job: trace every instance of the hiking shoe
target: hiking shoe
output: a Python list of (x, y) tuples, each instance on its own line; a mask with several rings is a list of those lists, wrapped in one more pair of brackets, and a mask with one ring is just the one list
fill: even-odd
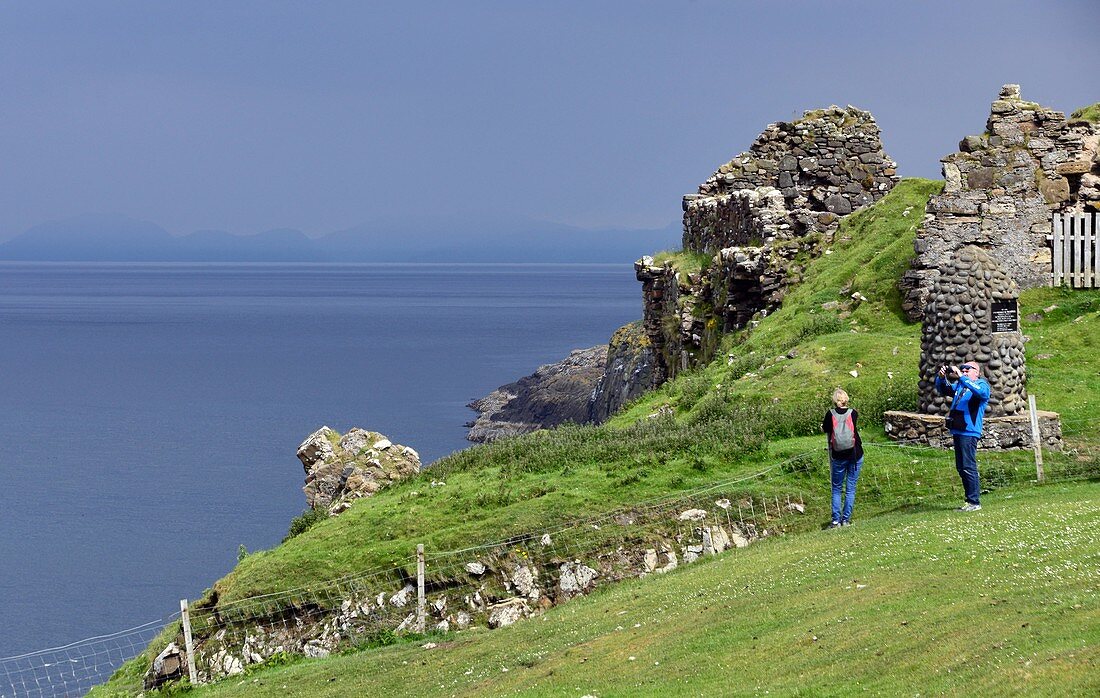
[(966, 503), (966, 504), (959, 508), (958, 511), (963, 512), (973, 512), (981, 510), (981, 505), (979, 504)]

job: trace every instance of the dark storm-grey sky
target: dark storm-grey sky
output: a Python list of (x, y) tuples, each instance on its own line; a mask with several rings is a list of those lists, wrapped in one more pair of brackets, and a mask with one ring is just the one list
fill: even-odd
[(3, 3), (0, 10), (0, 240), (38, 223), (89, 212), (114, 212), (157, 222), (175, 234), (211, 227), (246, 234), (282, 226), (320, 234), (370, 221), (416, 215), (522, 216), (583, 226), (662, 227), (679, 217), (679, 201), (722, 162), (746, 148), (768, 122), (795, 117), (804, 109), (848, 103), (873, 111), (883, 129), (886, 148), (904, 175), (939, 177), (939, 161), (964, 135), (982, 132), (989, 105), (1002, 83), (1021, 82), (1024, 97), (1067, 111), (1100, 100), (1100, 1), (877, 2), (450, 2), (434, 3), (131, 2)]

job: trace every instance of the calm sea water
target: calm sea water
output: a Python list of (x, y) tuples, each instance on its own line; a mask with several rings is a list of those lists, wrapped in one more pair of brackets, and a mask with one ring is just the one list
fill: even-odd
[(241, 543), (251, 550), (275, 546), (305, 505), (296, 446), (324, 423), (342, 431), (359, 425), (417, 449), (426, 463), (466, 446), (464, 423), (474, 415), (464, 404), (577, 348), (606, 342), (615, 328), (641, 316), (641, 294), (630, 265), (141, 265), (0, 263), (0, 656), (52, 646), (152, 620), (178, 610), (178, 599), (195, 597), (233, 567)]

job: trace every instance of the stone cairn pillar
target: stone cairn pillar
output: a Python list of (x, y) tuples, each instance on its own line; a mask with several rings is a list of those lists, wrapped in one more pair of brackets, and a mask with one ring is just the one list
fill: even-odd
[[(991, 387), (991, 397), (985, 413), (983, 436), (978, 446), (989, 449), (1031, 448), (1033, 443), (1027, 399), (1024, 342), (1019, 329), (1018, 286), (984, 249), (972, 245), (961, 248), (942, 266), (926, 302), (922, 330), (919, 390), (919, 413), (891, 411), (884, 414), (885, 430), (890, 438), (948, 448), (953, 443), (945, 421), (952, 397), (940, 395), (935, 389), (935, 381), (940, 365), (957, 366), (967, 361), (977, 361)], [(1057, 413), (1038, 411), (1040, 437), (1048, 449), (1061, 450), (1061, 429)]]
[(991, 395), (986, 414), (990, 417), (1013, 415), (1027, 411), (1023, 338), (1019, 330), (1017, 304), (1019, 295), (1016, 283), (1006, 275), (987, 253), (975, 246), (967, 246), (960, 249), (941, 269), (925, 307), (922, 331), (919, 394), (919, 408), (922, 413), (947, 415), (952, 397), (940, 395), (935, 389), (935, 378), (941, 365), (960, 365), (969, 359), (981, 363), (983, 377), (991, 384)]

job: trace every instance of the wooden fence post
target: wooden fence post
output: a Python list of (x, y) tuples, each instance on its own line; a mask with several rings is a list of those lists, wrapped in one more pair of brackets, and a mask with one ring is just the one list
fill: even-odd
[(1062, 277), (1061, 273), (1062, 269), (1062, 248), (1064, 233), (1064, 226), (1062, 214), (1053, 214), (1052, 219), (1052, 233), (1051, 237), (1052, 251), (1052, 261), (1053, 267), (1051, 279), (1051, 287), (1057, 287), (1061, 285)]
[(1042, 457), (1042, 451), (1041, 447), (1042, 443), (1038, 422), (1036, 403), (1034, 395), (1029, 395), (1028, 398), (1032, 436), (1038, 482), (1043, 483), (1045, 479)]
[(417, 631), (423, 633), (426, 628), (426, 610), (425, 587), (425, 569), (424, 544), (417, 544), (417, 615), (416, 619)]
[(181, 621), (184, 633), (185, 647), (189, 680), (192, 685), (198, 685), (197, 673), (194, 653), (192, 632), (190, 621), (188, 601), (185, 599), (180, 599)]

